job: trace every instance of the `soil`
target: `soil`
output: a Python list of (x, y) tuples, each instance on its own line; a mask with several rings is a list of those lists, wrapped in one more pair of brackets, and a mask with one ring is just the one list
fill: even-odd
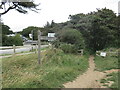
[(107, 74), (114, 72), (118, 72), (119, 71), (115, 69), (104, 71), (106, 72), (95, 71), (95, 69), (94, 56), (90, 56), (89, 61), (89, 67), (87, 71), (81, 75), (78, 76), (74, 81), (66, 83), (64, 85), (65, 88), (108, 88), (106, 86), (102, 86), (102, 84), (100, 82), (101, 79), (105, 78)]

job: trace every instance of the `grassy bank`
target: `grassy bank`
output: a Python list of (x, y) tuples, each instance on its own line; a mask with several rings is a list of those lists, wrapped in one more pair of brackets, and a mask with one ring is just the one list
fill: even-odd
[[(117, 56), (116, 58), (115, 54), (114, 56), (109, 56), (109, 55), (105, 57), (104, 58), (100, 56), (95, 56), (95, 61), (94, 59), (96, 66), (96, 70), (103, 71), (114, 69), (120, 69), (119, 65), (119, 61), (117, 60), (119, 60)], [(101, 80), (101, 83), (103, 83), (103, 85), (108, 87), (109, 88), (118, 88), (119, 87), (118, 80), (119, 80), (118, 77), (120, 77), (120, 72), (116, 73), (112, 73), (107, 75), (107, 77)], [(112, 81), (114, 83), (110, 86), (107, 84), (110, 82)]]
[[(120, 90), (120, 86), (118, 82), (120, 76), (120, 72), (116, 73), (112, 73), (107, 75), (107, 78), (102, 79), (101, 82), (102, 84), (103, 82), (103, 86), (106, 86), (110, 88), (119, 88)], [(108, 84), (111, 80), (113, 83), (110, 87)]]
[(108, 56), (104, 58), (99, 56), (95, 56), (95, 60), (94, 60), (96, 65), (96, 69), (100, 71), (103, 71), (113, 69), (119, 69), (119, 65), (118, 67), (119, 64), (118, 61), (118, 57), (114, 57)]
[(68, 81), (71, 81), (77, 77), (77, 75), (81, 74), (86, 71), (86, 70), (88, 67), (88, 56), (84, 56), (69, 54), (65, 54), (60, 50), (56, 50), (57, 49), (53, 50), (47, 50), (47, 51), (42, 53), (42, 65), (38, 65), (37, 62), (37, 54), (24, 55), (20, 56), (16, 56), (8, 58), (4, 58), (3, 61), (3, 88), (56, 88), (63, 87), (62, 84)]

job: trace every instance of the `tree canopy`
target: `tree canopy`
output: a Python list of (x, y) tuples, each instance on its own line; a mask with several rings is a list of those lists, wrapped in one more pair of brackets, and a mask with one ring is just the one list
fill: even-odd
[(13, 31), (11, 31), (9, 26), (2, 24), (2, 34), (6, 35), (11, 34), (13, 34)]
[(37, 12), (39, 9), (37, 9), (37, 6), (39, 6), (39, 3), (38, 5), (33, 2), (33, 0), (27, 0), (27, 2), (23, 2), (22, 0), (10, 0), (12, 1), (6, 0), (2, 0), (0, 3), (0, 8), (2, 12), (1, 11), (0, 15), (4, 15), (5, 14), (11, 10), (14, 9), (21, 13), (27, 14), (26, 13), (29, 11), (27, 9)]
[[(64, 28), (64, 36), (60, 36), (62, 37), (57, 39), (66, 38), (62, 41), (70, 42), (74, 40), (70, 39), (74, 36), (74, 30), (75, 30), (79, 31), (82, 35), (84, 39), (85, 43), (85, 47), (91, 51), (94, 52), (98, 50), (101, 50), (108, 47), (120, 47), (119, 43), (120, 43), (119, 39), (118, 41), (120, 29), (120, 16), (116, 16), (116, 15), (112, 10), (105, 8), (101, 9), (97, 9), (96, 13), (95, 11), (94, 11), (87, 14), (80, 13), (80, 14), (73, 15), (69, 15), (69, 21), (62, 23), (54, 23), (54, 25), (49, 25), (48, 29), (53, 31), (54, 32), (58, 33), (58, 35), (61, 35), (61, 33), (63, 30)], [(65, 28), (67, 29), (68, 27), (71, 31), (72, 29), (71, 33), (68, 34), (68, 32), (66, 35)], [(81, 40), (80, 38), (79, 41)], [(74, 41), (76, 42), (75, 39)]]
[(42, 32), (43, 28), (32, 26), (30, 26), (24, 29), (23, 30), (21, 33), (22, 35), (28, 38), (29, 38), (29, 34), (31, 34), (32, 32), (33, 36), (33, 40), (37, 40), (37, 31), (40, 30), (41, 30)]

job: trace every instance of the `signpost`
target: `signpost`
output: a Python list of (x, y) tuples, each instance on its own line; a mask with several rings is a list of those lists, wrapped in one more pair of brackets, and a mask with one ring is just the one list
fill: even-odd
[(55, 39), (55, 33), (48, 33), (48, 41), (54, 41)]
[[(41, 32), (42, 31), (38, 30), (38, 64), (41, 64), (41, 40), (46, 40), (45, 36), (44, 39), (42, 35), (41, 37)], [(51, 38), (54, 38), (55, 37), (55, 33), (49, 33), (48, 36), (47, 40), (49, 37)], [(36, 51), (37, 51), (37, 50), (36, 49)]]
[(38, 32), (38, 64), (40, 64), (41, 59), (40, 55), (41, 55), (40, 51), (41, 53), (41, 40), (40, 42), (41, 38), (41, 33), (39, 29)]

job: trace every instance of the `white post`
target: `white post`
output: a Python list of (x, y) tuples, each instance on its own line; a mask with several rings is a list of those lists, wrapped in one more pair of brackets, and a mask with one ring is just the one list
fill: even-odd
[(41, 40), (40, 42), (41, 38), (41, 33), (39, 29), (38, 32), (38, 64), (40, 64), (41, 59), (40, 55), (42, 54), (40, 54), (41, 50)]

